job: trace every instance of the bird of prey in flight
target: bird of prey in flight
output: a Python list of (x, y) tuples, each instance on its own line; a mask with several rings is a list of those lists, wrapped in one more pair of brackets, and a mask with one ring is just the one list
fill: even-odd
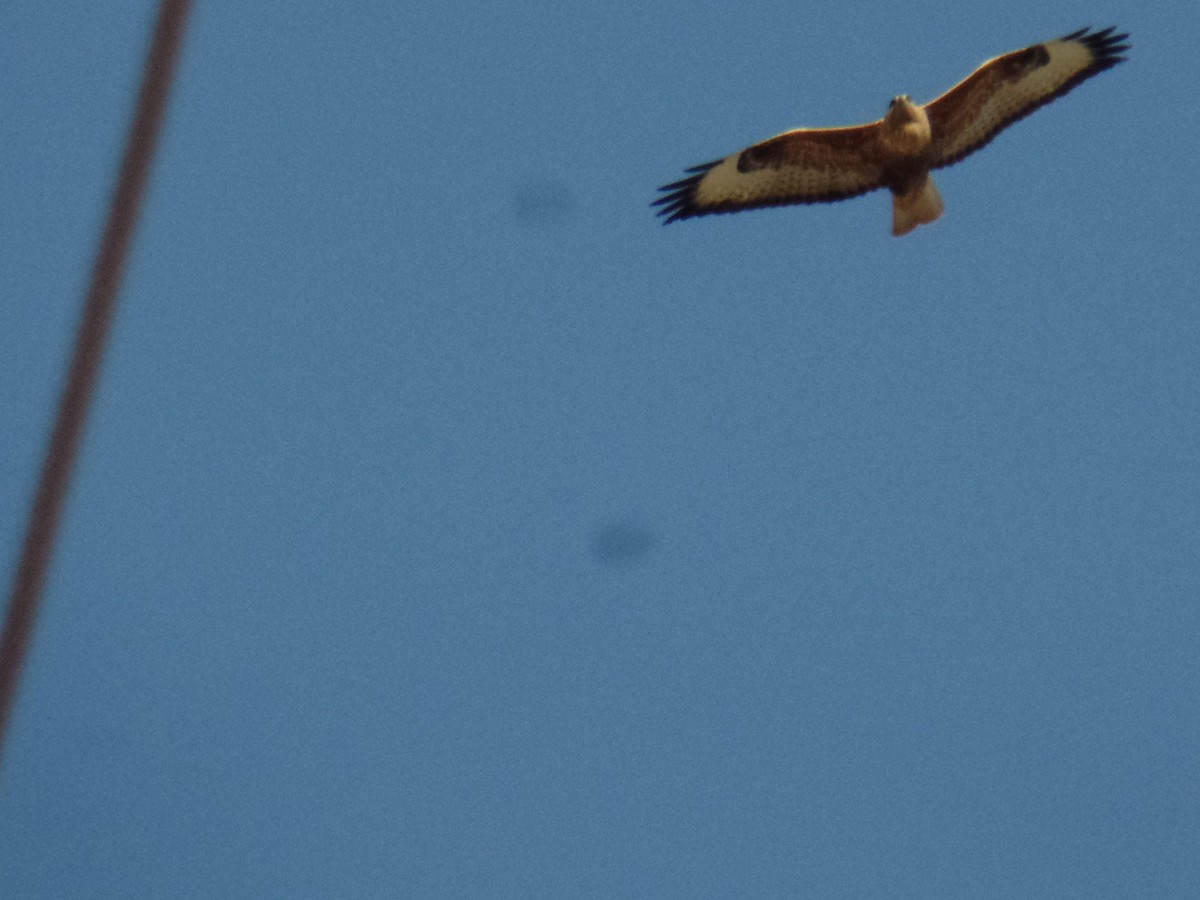
[(903, 95), (893, 98), (884, 117), (872, 123), (846, 127), (790, 130), (716, 161), (689, 168), (687, 177), (658, 189), (664, 194), (653, 203), (667, 223), (698, 216), (769, 206), (836, 202), (885, 187), (893, 196), (893, 234), (899, 236), (940, 217), (944, 204), (929, 172), (950, 165), (988, 144), (1000, 131), (1097, 74), (1123, 61), (1127, 36), (1110, 27), (1096, 32), (1087, 28), (989, 60), (948, 91), (922, 107)]

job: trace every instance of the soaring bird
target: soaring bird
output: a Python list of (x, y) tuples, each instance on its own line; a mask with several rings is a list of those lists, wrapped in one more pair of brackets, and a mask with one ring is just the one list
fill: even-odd
[(718, 160), (687, 169), (688, 177), (659, 188), (663, 195), (653, 202), (666, 223), (698, 216), (767, 206), (834, 202), (886, 187), (893, 195), (893, 234), (899, 236), (940, 217), (944, 204), (929, 172), (953, 164), (988, 144), (1000, 131), (1097, 74), (1125, 60), (1128, 36), (1111, 27), (1096, 31), (1085, 28), (1060, 38), (990, 59), (951, 89), (922, 107), (903, 94), (892, 99), (883, 118), (872, 123), (839, 128), (793, 129)]

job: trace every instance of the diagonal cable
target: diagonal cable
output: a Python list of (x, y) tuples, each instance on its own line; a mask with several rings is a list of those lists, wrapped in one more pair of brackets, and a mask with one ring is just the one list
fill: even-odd
[(3, 748), (21, 674), (35, 626), (62, 512), (103, 356), (120, 285), (162, 123), (191, 4), (189, 0), (161, 0), (127, 144), (95, 260), (66, 381), (29, 518), (15, 573), (0, 642), (0, 754)]

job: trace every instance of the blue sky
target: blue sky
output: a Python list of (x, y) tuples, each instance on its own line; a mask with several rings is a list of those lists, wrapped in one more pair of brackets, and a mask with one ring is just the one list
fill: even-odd
[[(1185, 4), (820, 4), (763, 2), (198, 5), (0, 780), (0, 870), (10, 897), (1195, 897), (1200, 890), (1200, 551), (1200, 282), (1196, 14)], [(142, 61), (154, 4), (10, 3), (0, 12), (0, 197), (0, 556), (11, 570)], [(940, 222), (895, 240), (887, 196), (658, 226), (647, 203), (684, 169), (788, 128), (874, 120), (898, 92), (928, 101), (988, 57), (1090, 24), (1130, 31), (1131, 59), (999, 136), (985, 151), (936, 176), (947, 209)]]

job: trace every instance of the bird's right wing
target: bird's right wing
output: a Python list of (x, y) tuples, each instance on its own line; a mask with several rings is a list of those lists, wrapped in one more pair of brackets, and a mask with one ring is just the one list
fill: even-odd
[(696, 216), (769, 206), (831, 202), (857, 196), (884, 186), (885, 182), (878, 138), (882, 122), (865, 125), (826, 129), (802, 129), (785, 132), (720, 160), (689, 168), (687, 178), (658, 188), (664, 194), (652, 203), (667, 223)]

